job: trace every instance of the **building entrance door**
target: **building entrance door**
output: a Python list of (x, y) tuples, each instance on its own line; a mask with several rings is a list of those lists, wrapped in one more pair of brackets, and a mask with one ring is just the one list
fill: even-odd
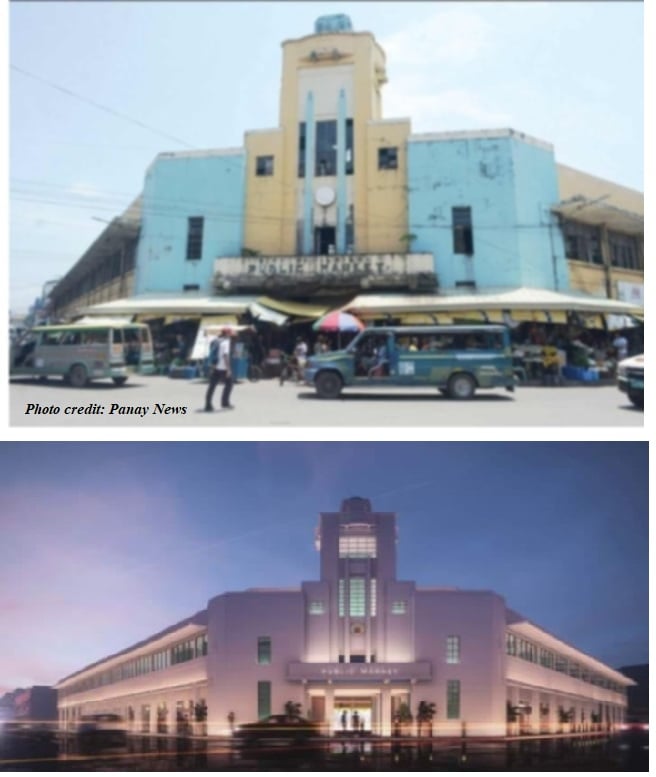
[(320, 227), (315, 227), (314, 242), (314, 251), (316, 255), (327, 255), (335, 252), (336, 231), (334, 226), (322, 226)]
[(350, 733), (371, 732), (372, 728), (373, 701), (371, 697), (354, 697), (350, 698), (336, 698), (334, 704), (332, 721), (330, 721), (332, 730), (336, 732)]

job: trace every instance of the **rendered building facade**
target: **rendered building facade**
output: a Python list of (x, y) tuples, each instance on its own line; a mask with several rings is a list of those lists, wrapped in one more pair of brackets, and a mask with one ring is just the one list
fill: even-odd
[(373, 510), (369, 500), (357, 497), (344, 500), (339, 511), (321, 514), (315, 540), (320, 556), (320, 578), (293, 589), (255, 589), (221, 594), (210, 600), (206, 609), (140, 643), (70, 675), (57, 683), (60, 724), (70, 727), (84, 714), (110, 711), (124, 715), (134, 732), (171, 732), (187, 720), (216, 735), (228, 732), (231, 715), (238, 724), (283, 711), (286, 701), (298, 702), (304, 715), (324, 724), (326, 732), (340, 731), (343, 711), (357, 712), (364, 730), (381, 735), (391, 734), (402, 705), (408, 705), (414, 713), (420, 700), (435, 704), (434, 735), (503, 736), (510, 732), (542, 732), (615, 727), (625, 718), (627, 687), (635, 684), (629, 678), (552, 635), (507, 607), (502, 596), (493, 592), (423, 587), (396, 578), (396, 515)]

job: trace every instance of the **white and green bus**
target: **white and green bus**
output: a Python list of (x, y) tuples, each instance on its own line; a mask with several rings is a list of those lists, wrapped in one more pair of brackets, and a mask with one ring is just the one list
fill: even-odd
[(29, 376), (45, 379), (52, 376), (60, 376), (73, 387), (84, 387), (92, 380), (111, 379), (118, 386), (124, 385), (131, 373), (151, 374), (154, 370), (153, 348), (149, 328), (146, 324), (93, 321), (59, 325), (38, 326), (25, 333), (10, 349), (10, 377)]

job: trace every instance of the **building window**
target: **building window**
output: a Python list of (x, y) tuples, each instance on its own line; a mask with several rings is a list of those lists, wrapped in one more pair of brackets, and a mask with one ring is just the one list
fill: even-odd
[(378, 148), (378, 170), (388, 169), (392, 169), (396, 170), (398, 167), (398, 151), (397, 147)]
[(472, 219), (471, 207), (452, 207), (452, 214), (453, 238), (453, 250), (455, 254), (474, 255), (473, 242)]
[(274, 157), (270, 155), (268, 156), (256, 156), (256, 176), (272, 176), (274, 173)]
[(456, 664), (460, 663), (460, 636), (447, 636), (446, 653), (446, 663), (452, 664)]
[(325, 612), (325, 606), (323, 601), (312, 601), (309, 605), (309, 615), (323, 615)]
[(643, 269), (639, 254), (639, 244), (636, 238), (630, 236), (612, 232), (609, 232), (608, 239), (611, 255), (611, 264), (615, 267), (636, 270), (641, 270)]
[(202, 259), (202, 248), (204, 221), (204, 217), (190, 217), (188, 220), (188, 228), (187, 243), (186, 260), (192, 260)]
[[(315, 176), (333, 176), (337, 174), (337, 121), (333, 120), (317, 121), (315, 128)], [(354, 171), (354, 142), (353, 119), (346, 119), (345, 130), (345, 173), (350, 176)], [(298, 162), (298, 177), (305, 177), (305, 156), (307, 140), (306, 122), (299, 122)]]
[(518, 651), (517, 648), (517, 639), (515, 635), (511, 633), (507, 632), (506, 635), (506, 653), (509, 655), (516, 656)]
[(372, 578), (370, 581), (370, 616), (375, 618), (377, 611), (377, 590), (376, 579)]
[(347, 536), (339, 536), (339, 558), (376, 558), (377, 547), (375, 536)]
[(460, 680), (447, 680), (447, 719), (458, 719), (460, 716)]
[(317, 121), (316, 126), (315, 165), (315, 176), (332, 176), (336, 175), (337, 169), (337, 123), (335, 120)]
[(271, 637), (258, 637), (257, 646), (257, 664), (271, 664)]
[(562, 656), (556, 654), (555, 661), (555, 670), (559, 672), (567, 674), (568, 672), (568, 660)]
[(258, 681), (257, 690), (258, 720), (267, 717), (271, 714), (271, 682), (267, 681)]
[(553, 669), (554, 667), (554, 656), (553, 652), (548, 650), (544, 648), (539, 648), (539, 664), (546, 668)]
[(338, 613), (339, 617), (344, 617), (345, 613), (345, 608), (344, 604), (345, 596), (345, 583), (344, 579), (339, 579), (338, 596)]
[(392, 614), (401, 615), (406, 614), (407, 610), (407, 605), (406, 601), (393, 601), (391, 609)]
[(349, 592), (349, 613), (351, 617), (362, 617), (366, 615), (365, 600), (365, 578), (354, 577), (350, 579)]
[(586, 262), (592, 264), (599, 265), (603, 264), (600, 245), (600, 232), (598, 228), (590, 225), (566, 220), (562, 220), (562, 227), (567, 259)]

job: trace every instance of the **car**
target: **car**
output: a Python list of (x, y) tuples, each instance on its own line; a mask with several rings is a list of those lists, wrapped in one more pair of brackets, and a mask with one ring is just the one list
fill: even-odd
[(237, 728), (234, 734), (234, 739), (238, 745), (246, 747), (255, 745), (265, 741), (270, 743), (277, 742), (293, 743), (294, 744), (305, 743), (321, 734), (320, 724), (309, 721), (301, 716), (281, 714), (279, 715), (270, 715), (256, 722), (243, 724)]
[(619, 390), (627, 394), (631, 402), (638, 408), (643, 409), (644, 405), (644, 354), (630, 357), (619, 362), (617, 369), (617, 378)]
[(90, 747), (106, 747), (117, 746), (121, 747), (127, 745), (127, 727), (125, 721), (120, 715), (108, 713), (95, 714), (82, 716), (79, 720), (76, 731), (81, 748)]
[(617, 750), (618, 760), (623, 769), (629, 771), (648, 771), (649, 741), (649, 727), (648, 722), (641, 720), (630, 720), (621, 724), (614, 738), (614, 743)]

